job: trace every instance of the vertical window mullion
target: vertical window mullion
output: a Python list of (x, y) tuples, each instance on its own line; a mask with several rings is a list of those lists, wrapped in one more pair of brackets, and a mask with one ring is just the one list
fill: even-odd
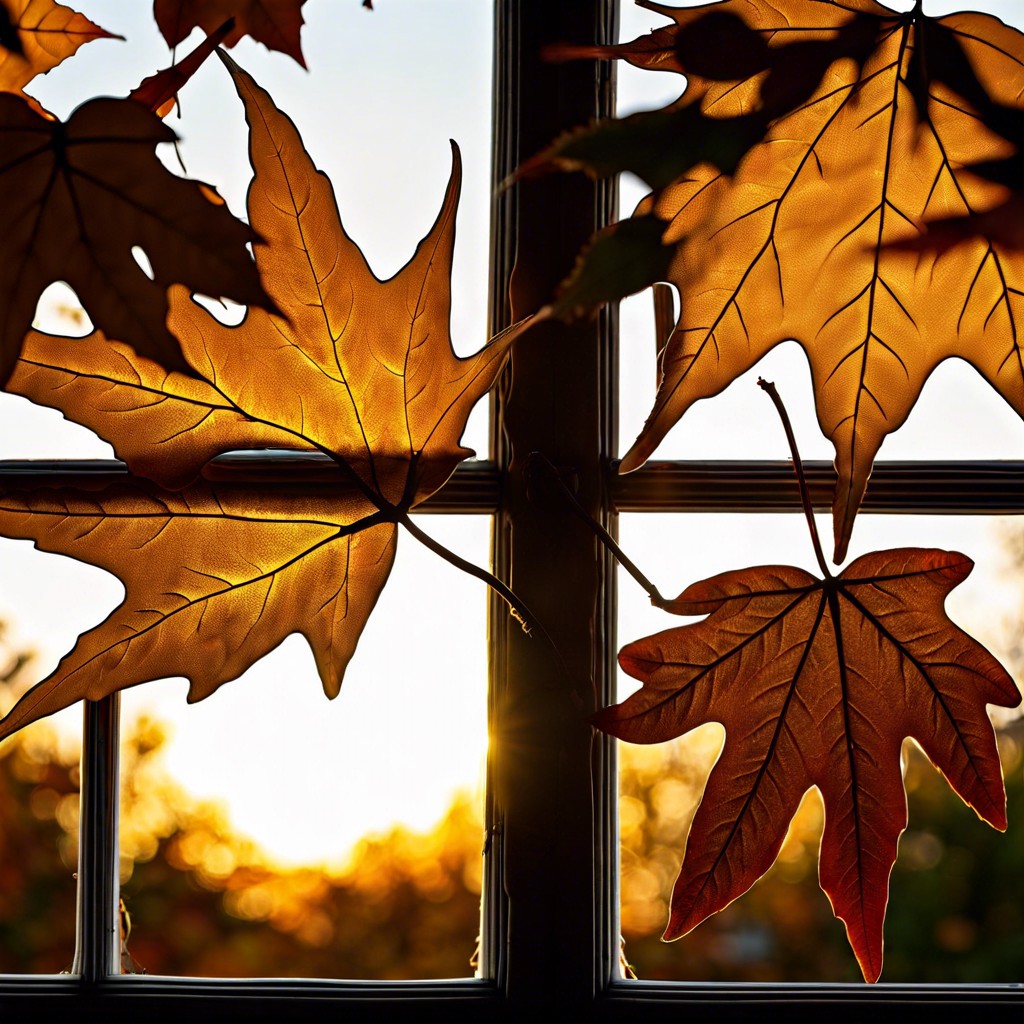
[(120, 697), (116, 694), (97, 701), (84, 700), (81, 771), (76, 938), (76, 950), (72, 972), (91, 985), (120, 972), (119, 858), (118, 839), (119, 785), (119, 733)]
[[(587, 715), (609, 699), (615, 575), (591, 532), (541, 479), (530, 480), (530, 453), (542, 451), (593, 518), (611, 524), (606, 473), (614, 444), (612, 405), (615, 363), (612, 317), (606, 313), (591, 322), (541, 324), (518, 342), (495, 400), (495, 457), (502, 479), (502, 506), (495, 520), (494, 565), (537, 619), (531, 636), (524, 634), (501, 603), (493, 604), (491, 844), (494, 882), (502, 900), (490, 919), (501, 928), (496, 977), (513, 1005), (587, 1003), (604, 987), (610, 972), (614, 876), (614, 802), (609, 800), (610, 745), (593, 733)], [(551, 63), (543, 59), (544, 46), (557, 42), (614, 41), (615, 2), (587, 0), (555, 5), (496, 0), (495, 183), (491, 328), (496, 330), (548, 303), (591, 234), (614, 217), (616, 187), (577, 175), (559, 175), (503, 186), (520, 162), (540, 151), (562, 132), (613, 112), (612, 74), (606, 62)]]

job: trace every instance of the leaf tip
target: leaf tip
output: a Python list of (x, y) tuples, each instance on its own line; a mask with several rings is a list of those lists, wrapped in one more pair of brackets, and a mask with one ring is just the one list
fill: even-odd
[(618, 462), (618, 474), (623, 475), (633, 472), (641, 467), (646, 461), (646, 456), (642, 452), (638, 451), (636, 445)]

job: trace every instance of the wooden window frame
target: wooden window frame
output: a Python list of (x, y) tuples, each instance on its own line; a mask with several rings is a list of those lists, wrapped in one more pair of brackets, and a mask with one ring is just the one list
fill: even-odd
[[(6, 1012), (56, 1010), (112, 1022), (144, 1020), (147, 1013), (188, 1015), (189, 1021), (419, 1021), (426, 1014), (449, 1021), (512, 1021), (550, 1008), (579, 1020), (677, 1021), (682, 1014), (703, 1021), (894, 1020), (923, 1009), (971, 1012), (974, 1020), (1001, 1020), (1024, 1011), (1024, 987), (1017, 985), (769, 985), (636, 982), (620, 979), (617, 896), (618, 846), (615, 745), (589, 727), (586, 714), (614, 699), (615, 566), (588, 528), (530, 473), (530, 453), (543, 450), (589, 513), (614, 533), (618, 513), (652, 511), (794, 511), (792, 468), (785, 462), (655, 462), (624, 478), (615, 474), (616, 311), (610, 308), (589, 322), (544, 324), (522, 339), (493, 401), (492, 461), (463, 467), (423, 511), (494, 514), (493, 567), (540, 616), (559, 653), (518, 629), (502, 602), (493, 599), (490, 618), (492, 752), (488, 785), (481, 980), (395, 983), (263, 979), (239, 981), (119, 975), (117, 904), (117, 697), (85, 706), (78, 945), (73, 975), (0, 977), (0, 1005)], [(614, 68), (606, 62), (545, 63), (541, 55), (545, 43), (617, 37), (616, 0), (568, 0), (555, 4), (495, 0), (492, 330), (544, 304), (588, 237), (616, 215), (616, 186), (566, 174), (505, 187), (508, 174), (562, 131), (613, 112)], [(864, 511), (1024, 514), (1024, 463), (880, 463), (871, 480)], [(116, 462), (0, 464), (0, 480), (32, 474), (42, 481), (125, 472)], [(219, 459), (218, 471), (258, 486), (266, 473), (280, 475), (281, 463), (252, 455)], [(807, 463), (815, 505), (828, 508), (834, 476), (829, 464)], [(316, 455), (296, 457), (306, 478), (317, 471)]]

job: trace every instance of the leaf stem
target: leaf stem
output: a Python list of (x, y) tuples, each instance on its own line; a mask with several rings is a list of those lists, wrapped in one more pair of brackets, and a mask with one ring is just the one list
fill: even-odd
[(591, 530), (608, 549), (619, 563), (645, 591), (650, 598), (652, 605), (663, 608), (669, 603), (660, 593), (657, 588), (642, 572), (625, 553), (608, 531), (589, 514), (562, 480), (556, 468), (542, 452), (532, 452), (529, 458), (531, 468), (539, 467), (544, 469), (570, 508)]
[[(455, 567), (484, 582), (506, 602), (512, 616), (520, 625), (524, 633), (532, 637), (534, 629), (549, 646), (556, 660), (568, 679), (572, 674), (556, 644), (539, 619), (517, 596), (510, 588), (490, 572), (459, 556), (444, 546), (413, 523), (409, 514), (405, 512), (396, 517), (395, 521), (401, 524), (422, 544)], [(580, 693), (589, 692), (589, 685), (576, 691)]]
[(490, 572), (456, 554), (419, 528), (412, 520), (408, 513), (401, 513), (394, 518), (399, 523), (423, 545), (458, 569), (482, 581), (498, 594), (509, 606), (511, 615), (519, 622), (524, 632), (529, 635), (535, 627), (552, 646), (555, 646), (537, 618), (508, 586)]
[(797, 478), (802, 506), (808, 524), (815, 555), (820, 569), (826, 579), (832, 579), (821, 545), (807, 483), (793, 430), (785, 407), (773, 382), (769, 382), (759, 377), (757, 383), (769, 396), (773, 402), (782, 422), (790, 449), (794, 468)]

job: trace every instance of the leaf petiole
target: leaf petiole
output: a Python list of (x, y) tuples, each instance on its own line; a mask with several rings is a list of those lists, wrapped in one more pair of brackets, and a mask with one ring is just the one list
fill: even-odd
[(531, 469), (541, 468), (545, 471), (571, 509), (592, 531), (608, 549), (619, 563), (649, 595), (652, 605), (661, 608), (667, 608), (670, 602), (661, 595), (657, 588), (642, 572), (623, 551), (611, 534), (586, 511), (562, 480), (556, 468), (545, 455), (539, 452), (532, 452), (529, 459)]
[(793, 430), (785, 407), (773, 382), (769, 382), (759, 377), (757, 383), (771, 398), (781, 419), (789, 445), (795, 472), (797, 477), (802, 507), (808, 524), (816, 559), (825, 579), (831, 579), (832, 577), (823, 553), (815, 520), (807, 483)]

